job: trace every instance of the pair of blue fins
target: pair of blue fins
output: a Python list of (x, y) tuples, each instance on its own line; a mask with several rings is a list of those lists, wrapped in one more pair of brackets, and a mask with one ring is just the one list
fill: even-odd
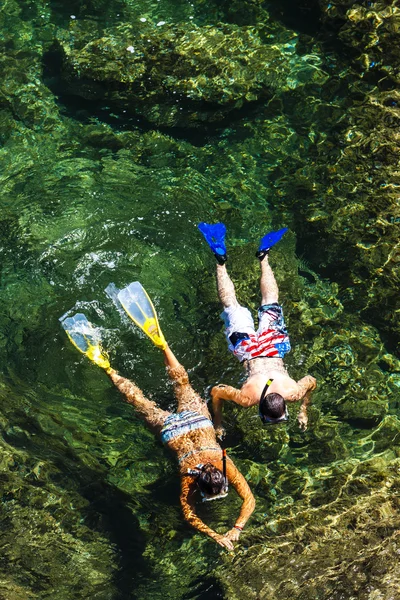
[[(131, 319), (151, 340), (157, 347), (163, 350), (168, 346), (160, 328), (157, 315), (153, 304), (147, 293), (137, 280), (120, 291), (111, 283), (105, 291), (119, 310), (123, 310)], [(70, 317), (65, 315), (60, 318), (60, 322), (72, 344), (82, 353), (88, 357), (93, 363), (106, 370), (111, 366), (106, 352), (102, 349), (100, 330), (92, 325), (83, 313), (77, 313)], [(226, 227), (223, 223), (212, 224), (200, 223), (198, 227), (215, 256), (218, 263), (222, 265), (226, 262), (226, 247), (225, 243)], [(277, 231), (268, 233), (261, 239), (259, 248), (256, 255), (261, 261), (268, 252), (282, 237), (286, 233), (287, 227)]]
[[(224, 264), (227, 259), (227, 252), (225, 243), (226, 227), (224, 223), (208, 224), (203, 222), (198, 225), (198, 227), (214, 254), (219, 264)], [(289, 228), (283, 228), (277, 231), (273, 231), (268, 233), (261, 239), (259, 248), (256, 254), (257, 258), (262, 259), (275, 244), (281, 239), (288, 229)]]

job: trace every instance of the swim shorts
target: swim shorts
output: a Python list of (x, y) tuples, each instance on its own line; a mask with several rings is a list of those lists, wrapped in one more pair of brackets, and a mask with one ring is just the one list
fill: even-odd
[(254, 322), (250, 312), (247, 308), (238, 305), (234, 307), (228, 307), (220, 314), (225, 324), (225, 334), (227, 338), (229, 349), (241, 362), (259, 357), (282, 358), (291, 350), (289, 338), (283, 315), (282, 307), (277, 303), (261, 305), (258, 311), (259, 326), (256, 332)]
[(190, 410), (185, 410), (178, 413), (173, 413), (166, 418), (163, 424), (163, 427), (161, 431), (161, 439), (162, 443), (166, 444), (173, 439), (189, 433), (194, 430), (201, 429), (212, 428), (214, 427), (211, 420), (200, 414)]

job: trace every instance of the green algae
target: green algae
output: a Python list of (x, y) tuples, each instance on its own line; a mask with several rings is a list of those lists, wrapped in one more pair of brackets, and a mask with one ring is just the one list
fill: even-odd
[(320, 60), (316, 55), (298, 57), (295, 50), (297, 35), (281, 31), (282, 42), (277, 42), (275, 29), (248, 27), (220, 23), (218, 27), (209, 25), (198, 26), (193, 23), (189, 28), (165, 23), (161, 26), (147, 21), (132, 25), (124, 24), (99, 32), (93, 31), (92, 24), (83, 21), (66, 31), (59, 31), (53, 52), (60, 54), (62, 81), (77, 95), (88, 100), (108, 102), (114, 110), (130, 114), (138, 113), (156, 125), (171, 126), (198, 126), (203, 122), (217, 122), (223, 120), (231, 111), (239, 109), (245, 104), (271, 96), (278, 88), (283, 91), (314, 83), (321, 84), (328, 76), (320, 67)]
[[(314, 502), (311, 509), (284, 516), (271, 523), (259, 542), (253, 537), (254, 546), (248, 548), (230, 564), (230, 577), (226, 576), (226, 569), (221, 569), (220, 574), (226, 584), (229, 598), (237, 598), (249, 593), (250, 597), (271, 598), (304, 598), (327, 597), (338, 599), (345, 595), (350, 598), (396, 597), (398, 593), (397, 566), (394, 556), (398, 548), (398, 497), (396, 490), (398, 483), (398, 461), (390, 451), (363, 463), (355, 461), (342, 471), (340, 467), (336, 467), (336, 479), (342, 479), (342, 483), (329, 503)], [(286, 504), (285, 513), (292, 513), (293, 508)], [(325, 470), (320, 478), (329, 478), (329, 472)], [(247, 576), (242, 575), (244, 569)]]
[(51, 598), (56, 588), (58, 598), (92, 598), (107, 599), (116, 592), (112, 580), (116, 565), (116, 559), (106, 535), (86, 525), (84, 516), (90, 504), (83, 494), (71, 486), (66, 487), (60, 482), (61, 466), (54, 460), (50, 460), (44, 449), (43, 441), (36, 444), (35, 437), (41, 431), (43, 440), (44, 431), (31, 419), (29, 425), (21, 418), (24, 411), (30, 411), (29, 400), (15, 394), (10, 387), (2, 384), (1, 389), (2, 410), (1, 473), (2, 491), (1, 542), (2, 560), (1, 571), (2, 585), (1, 589), (7, 598)]
[[(1, 8), (2, 42), (0, 110), (1, 251), (2, 255), (0, 355), (3, 367), (1, 419), (3, 550), (1, 593), (11, 598), (206, 597), (208, 587), (227, 598), (371, 598), (397, 596), (399, 396), (400, 364), (394, 353), (398, 342), (397, 193), (397, 90), (379, 88), (365, 71), (365, 52), (387, 52), (396, 30), (386, 30), (372, 50), (351, 36), (351, 27), (371, 23), (361, 9), (347, 13), (352, 3), (335, 3), (336, 15), (321, 2), (321, 16), (326, 27), (344, 28), (339, 38), (361, 54), (346, 58), (270, 19), (259, 2), (203, 4), (195, 8), (196, 24), (190, 27), (180, 21), (193, 10), (185, 6), (174, 24), (157, 30), (155, 6), (91, 3), (73, 6), (87, 13), (121, 8), (122, 15), (147, 15), (146, 24), (130, 25), (70, 20), (56, 28), (57, 10), (39, 2), (28, 19), (18, 2), (8, 2)], [(182, 521), (175, 465), (111, 387), (106, 378), (68, 347), (57, 318), (76, 304), (101, 326), (114, 364), (166, 408), (173, 409), (172, 396), (159, 353), (116, 315), (102, 290), (113, 279), (119, 286), (139, 278), (155, 299), (165, 334), (202, 394), (212, 382), (239, 384), (244, 373), (228, 354), (221, 326), (211, 258), (196, 229), (197, 221), (223, 219), (228, 224), (229, 266), (241, 301), (255, 310), (259, 302), (258, 266), (252, 258), (258, 237), (270, 228), (290, 224), (292, 231), (272, 254), (293, 346), (287, 365), (296, 378), (310, 371), (318, 380), (307, 433), (298, 431), (294, 406), (289, 427), (265, 432), (254, 412), (225, 407), (228, 449), (257, 496), (257, 509), (233, 557), (226, 557), (206, 539), (191, 532)], [(200, 144), (190, 131), (139, 130), (133, 121), (103, 122), (85, 106), (85, 118), (62, 106), (43, 80), (42, 59), (62, 46), (68, 91), (86, 96), (70, 56), (95, 80), (93, 54), (111, 44), (113, 52), (129, 42), (121, 33), (126, 32), (140, 45), (147, 34), (157, 52), (142, 55), (138, 71), (154, 66), (155, 88), (143, 86), (133, 108), (156, 125), (224, 125)], [(207, 508), (204, 518), (220, 531), (227, 530), (239, 506), (233, 495), (224, 506)], [(194, 94), (179, 117), (169, 118), (171, 92)], [(126, 85), (109, 54), (99, 55), (100, 71)], [(393, 45), (384, 73), (396, 72), (396, 52)], [(260, 61), (274, 57), (274, 69), (260, 71)], [(172, 66), (166, 88), (163, 79), (165, 64)], [(238, 73), (239, 86), (229, 86), (229, 79)], [(184, 65), (175, 65), (170, 57), (181, 55)]]

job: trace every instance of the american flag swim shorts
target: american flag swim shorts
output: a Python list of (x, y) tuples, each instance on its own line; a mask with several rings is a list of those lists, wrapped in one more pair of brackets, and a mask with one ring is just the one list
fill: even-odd
[(254, 322), (250, 312), (247, 308), (238, 305), (234, 307), (227, 307), (221, 314), (226, 328), (225, 332), (228, 342), (229, 349), (241, 362), (259, 357), (282, 358), (291, 350), (290, 342), (282, 311), (282, 307), (276, 303), (261, 306), (258, 311), (259, 327), (255, 332)]

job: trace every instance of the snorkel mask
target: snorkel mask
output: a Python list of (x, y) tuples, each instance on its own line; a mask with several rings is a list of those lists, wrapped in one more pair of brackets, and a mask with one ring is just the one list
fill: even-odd
[(211, 496), (207, 495), (203, 492), (200, 489), (200, 493), (202, 497), (202, 502), (206, 502), (213, 501), (213, 500), (225, 498), (228, 494), (228, 489), (227, 485), (225, 485), (222, 490), (220, 494)]
[[(223, 448), (222, 455), (224, 483), (224, 484), (220, 493), (215, 495), (210, 495), (204, 492), (199, 488), (200, 493), (202, 498), (202, 502), (207, 502), (219, 499), (225, 498), (228, 494), (228, 480), (226, 474), (226, 450)], [(188, 474), (192, 475), (198, 478), (203, 469), (204, 465), (202, 464), (198, 464), (195, 469), (188, 469)]]
[(284, 414), (280, 417), (279, 418), (275, 418), (267, 417), (269, 416), (262, 414), (259, 410), (259, 416), (261, 419), (264, 425), (271, 425), (278, 424), (280, 423), (289, 421), (289, 413), (286, 405)]

